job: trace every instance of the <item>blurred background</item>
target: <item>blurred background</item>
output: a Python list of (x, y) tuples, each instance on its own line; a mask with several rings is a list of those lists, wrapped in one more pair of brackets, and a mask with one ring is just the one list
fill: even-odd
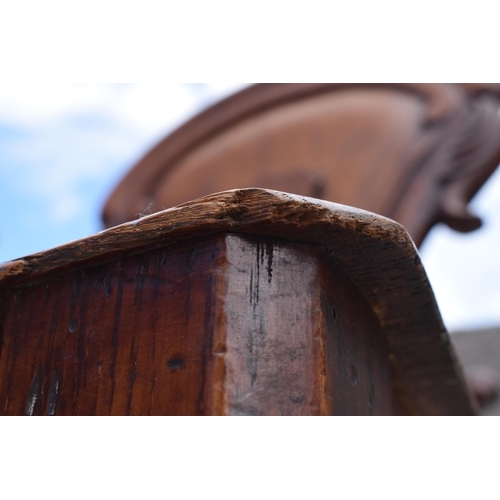
[[(209, 105), (245, 87), (243, 83), (205, 84), (122, 84), (0, 85), (0, 261), (10, 260), (82, 238), (101, 230), (100, 212), (106, 198), (125, 173), (140, 157), (166, 134)], [(500, 267), (498, 260), (500, 245), (500, 168), (472, 201), (471, 208), (483, 218), (483, 228), (473, 233), (459, 234), (441, 225), (436, 226), (421, 247), (421, 254), (448, 331), (484, 329), (500, 326)]]

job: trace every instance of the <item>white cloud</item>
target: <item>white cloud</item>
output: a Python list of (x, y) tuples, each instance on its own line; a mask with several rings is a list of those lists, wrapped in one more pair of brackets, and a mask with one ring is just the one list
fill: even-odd
[(244, 84), (227, 83), (223, 84), (203, 84), (202, 92), (196, 91), (197, 86), (182, 84), (64, 84), (59, 85), (39, 84), (15, 84), (1, 83), (0, 88), (0, 122), (12, 126), (22, 126), (26, 128), (44, 128), (61, 122), (65, 119), (82, 114), (93, 114), (107, 118), (121, 127), (126, 127), (148, 133), (157, 133), (159, 129), (177, 126), (199, 110), (200, 105), (212, 102), (242, 88)]
[(57, 224), (65, 224), (69, 222), (85, 210), (85, 202), (83, 198), (73, 193), (59, 197), (50, 205), (50, 214), (53, 221)]
[(30, 128), (47, 126), (67, 115), (97, 106), (103, 99), (106, 93), (105, 87), (98, 85), (56, 85), (27, 83), (23, 84), (1, 83), (0, 88), (0, 122), (12, 126), (21, 126)]
[(100, 183), (114, 181), (157, 141), (204, 106), (242, 86), (241, 84), (205, 85), (200, 93), (198, 85), (167, 84), (65, 85), (14, 85), (0, 84), (0, 125), (22, 131), (22, 135), (13, 137), (4, 147), (0, 167), (2, 175), (21, 196), (30, 197), (46, 206), (53, 225), (67, 222), (82, 209), (82, 185), (89, 182)]

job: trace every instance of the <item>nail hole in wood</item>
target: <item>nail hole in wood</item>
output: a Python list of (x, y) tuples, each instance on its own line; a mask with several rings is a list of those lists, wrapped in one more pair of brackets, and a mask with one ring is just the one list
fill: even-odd
[(179, 369), (184, 367), (184, 361), (183, 357), (179, 356), (175, 356), (173, 357), (167, 361), (167, 367), (170, 369)]

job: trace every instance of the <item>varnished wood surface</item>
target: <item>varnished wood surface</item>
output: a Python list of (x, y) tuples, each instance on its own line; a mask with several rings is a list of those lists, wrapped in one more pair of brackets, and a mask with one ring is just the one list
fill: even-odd
[[(395, 394), (406, 412), (420, 414), (470, 414), (474, 412), (426, 276), (413, 243), (404, 228), (389, 219), (349, 207), (288, 194), (258, 189), (247, 189), (216, 194), (109, 230), (83, 240), (6, 264), (1, 267), (0, 291), (2, 301), (10, 301), (14, 290), (27, 286), (38, 286), (48, 280), (59, 279), (80, 269), (116, 262), (125, 257), (138, 255), (185, 241), (195, 246), (198, 240), (220, 232), (234, 232), (281, 239), (312, 245), (320, 245), (329, 268), (341, 270), (369, 307), (376, 318), (388, 348)], [(214, 406), (220, 398), (216, 383), (212, 381)], [(369, 340), (358, 356), (375, 348)], [(2, 349), (2, 362), (7, 364), (10, 360)], [(324, 370), (333, 370), (336, 363), (332, 361)], [(336, 379), (338, 384), (348, 376), (344, 373)], [(215, 362), (213, 374), (215, 378), (220, 369)], [(360, 387), (367, 387), (366, 382), (360, 382)], [(384, 343), (377, 342), (379, 350)]]
[(418, 246), (433, 225), (440, 221), (459, 231), (470, 231), (480, 226), (480, 219), (469, 212), (468, 202), (500, 163), (500, 118), (498, 114), (500, 88), (499, 84), (260, 84), (245, 89), (210, 108), (188, 122), (162, 141), (134, 166), (109, 198), (102, 214), (107, 227), (134, 219), (146, 210), (157, 211), (222, 190), (251, 187), (274, 189), (320, 198), (361, 208), (390, 217), (404, 225)]
[(277, 244), (268, 238), (248, 239), (230, 235), (227, 239), (227, 266), (225, 314), (226, 322), (226, 378), (231, 389), (225, 396), (228, 413), (236, 415), (257, 415), (261, 414), (280, 415), (314, 415), (327, 414), (322, 367), (324, 363), (324, 344), (320, 313), (317, 302), (318, 278), (318, 258), (314, 252), (284, 244)]
[(0, 367), (0, 397), (3, 415), (197, 415), (206, 413), (207, 371), (215, 312), (212, 308), (215, 303), (217, 263), (221, 245), (220, 237), (209, 241), (153, 251), (140, 256), (124, 257), (95, 267), (73, 270), (52, 281), (21, 287), (14, 292), (4, 328), (4, 342)]
[(393, 379), (390, 372), (391, 367), (388, 344), (378, 319), (369, 305), (356, 288), (352, 286), (349, 280), (340, 267), (322, 260), (320, 272), (321, 280), (321, 294), (320, 299), (324, 321), (326, 394), (335, 394), (335, 398), (328, 399), (328, 410), (330, 414), (341, 415), (389, 415), (417, 411), (411, 406), (402, 410), (399, 406), (406, 403), (392, 386)]
[(392, 415), (392, 390), (387, 345), (376, 316), (340, 270), (323, 264), (324, 254), (319, 248), (307, 246), (303, 247), (266, 238), (230, 236), (226, 240), (228, 266), (226, 270), (225, 314), (226, 322), (226, 382), (225, 413), (237, 415)]
[(4, 327), (4, 346), (0, 363), (0, 404), (4, 415), (392, 415), (393, 399), (387, 343), (372, 311), (342, 272), (324, 264), (322, 248), (261, 237), (218, 234), (196, 243), (186, 242), (125, 257), (96, 266), (73, 270), (56, 279), (16, 288)]

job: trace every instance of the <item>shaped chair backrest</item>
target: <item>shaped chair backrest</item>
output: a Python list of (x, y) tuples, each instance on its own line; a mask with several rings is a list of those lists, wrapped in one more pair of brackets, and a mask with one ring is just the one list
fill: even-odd
[(290, 192), (336, 202), (368, 210), (392, 218), (406, 227), (416, 244), (420, 244), (432, 226), (441, 221), (460, 231), (470, 231), (480, 226), (481, 221), (468, 211), (467, 204), (500, 162), (500, 117), (498, 113), (500, 85), (492, 84), (259, 84), (247, 88), (204, 111), (164, 139), (133, 167), (108, 200), (103, 212), (104, 223), (108, 227), (134, 219), (146, 211), (156, 212), (212, 193), (235, 188), (258, 187)]
[(218, 193), (54, 249), (0, 265), (0, 389), (0, 413), (38, 415), (382, 415), (386, 414), (469, 415), (476, 413), (443, 325), (428, 279), (408, 234), (399, 224), (372, 213), (314, 199), (256, 188)]

